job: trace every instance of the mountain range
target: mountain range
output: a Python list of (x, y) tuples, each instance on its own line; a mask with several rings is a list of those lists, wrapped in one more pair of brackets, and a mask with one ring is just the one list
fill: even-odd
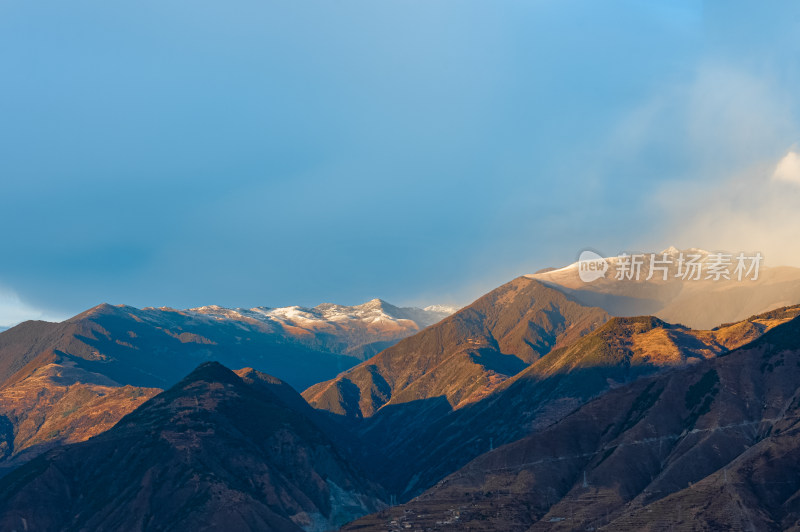
[[(400, 500), (407, 500), (494, 446), (508, 443), (556, 422), (593, 398), (644, 376), (691, 365), (724, 354), (751, 341), (800, 314), (800, 306), (784, 308), (711, 330), (700, 331), (666, 323), (656, 317), (612, 318), (600, 309), (575, 304), (558, 291), (522, 276), (488, 294), (452, 316), (325, 383), (311, 387), (302, 394), (312, 406), (352, 418), (350, 432), (357, 435), (356, 454), (376, 479)], [(424, 382), (429, 372), (444, 372), (444, 377), (430, 379), (434, 386), (405, 388), (397, 385), (403, 377), (414, 383)], [(516, 363), (505, 373), (481, 361), (514, 357)], [(516, 338), (500, 325), (514, 322), (513, 332), (525, 331)], [(478, 331), (483, 331), (482, 350), (474, 349)], [(419, 348), (429, 342), (437, 348)], [(374, 383), (387, 383), (382, 391)], [(471, 327), (452, 330), (466, 323)]]
[(344, 530), (405, 529), (466, 530), (660, 530), (681, 529), (706, 530), (787, 530), (797, 526), (800, 516), (800, 446), (798, 384), (800, 380), (800, 317), (773, 328), (758, 339), (730, 353), (678, 370), (639, 380), (604, 394), (546, 429), (478, 457), (411, 502), (352, 523)]
[[(769, 268), (752, 285), (675, 281), (579, 281), (575, 266), (515, 278), (461, 309), (400, 309), (378, 299), (356, 307), (226, 309), (212, 306), (181, 310), (102, 305), (59, 324), (29, 321), (0, 334), (0, 494), (0, 528), (23, 530), (149, 529), (304, 530), (546, 530), (791, 529), (800, 519), (796, 417), (800, 402), (800, 296), (791, 269)], [(624, 313), (646, 308), (655, 312)]]
[(379, 346), (390, 345), (448, 314), (444, 306), (430, 310), (396, 307), (378, 299), (356, 306), (321, 305), (310, 310), (301, 307), (241, 309), (209, 307), (179, 311), (174, 309), (100, 305), (61, 323), (35, 321), (23, 323), (0, 334), (0, 474), (57, 444), (79, 442), (106, 430), (153, 395), (174, 384), (204, 361), (215, 360), (233, 368), (252, 367), (268, 369), (300, 389), (332, 376), (353, 365)]

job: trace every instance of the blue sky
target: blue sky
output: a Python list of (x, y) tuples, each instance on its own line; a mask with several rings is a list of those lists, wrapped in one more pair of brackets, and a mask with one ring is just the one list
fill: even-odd
[[(791, 218), (800, 187), (771, 182), (776, 164), (797, 151), (800, 140), (800, 9), (791, 3), (598, 1), (209, 1), (74, 2), (0, 0), (0, 229), (0, 326), (31, 317), (64, 317), (104, 301), (142, 306), (251, 305), (313, 305), (327, 300), (351, 305), (377, 296), (399, 304), (465, 303), (517, 275), (572, 261), (585, 246), (611, 253), (629, 249), (660, 249), (668, 245), (773, 249), (777, 261), (796, 261), (780, 249), (800, 228)], [(717, 227), (712, 221), (740, 215), (754, 231), (749, 235), (735, 224)]]

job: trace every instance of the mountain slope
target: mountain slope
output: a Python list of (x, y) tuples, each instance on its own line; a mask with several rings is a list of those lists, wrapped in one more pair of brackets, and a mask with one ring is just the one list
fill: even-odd
[(777, 310), (711, 331), (696, 331), (663, 322), (654, 317), (614, 318), (601, 327), (566, 346), (555, 349), (500, 385), (484, 399), (455, 410), (440, 398), (388, 406), (353, 429), (362, 445), (359, 453), (375, 478), (380, 478), (384, 486), (400, 500), (407, 500), (491, 448), (511, 442), (552, 425), (595, 397), (642, 377), (716, 357), (749, 342), (769, 330), (798, 316), (800, 306)]
[(379, 506), (376, 488), (365, 481), (344, 460), (334, 445), (312, 420), (313, 412), (296, 393), (278, 380), (248, 369), (240, 372), (241, 377), (216, 363), (205, 363), (165, 393), (161, 393), (124, 418), (114, 428), (88, 441), (52, 450), (0, 479), (0, 528), (43, 530), (113, 530), (146, 528), (150, 530), (323, 530)]
[(459, 407), (480, 399), (505, 380), (519, 372), (558, 345), (567, 343), (594, 329), (608, 319), (608, 315), (600, 309), (584, 307), (555, 290), (531, 279), (520, 277), (498, 288), (444, 320), (382, 352), (330, 381), (318, 384), (306, 390), (302, 395), (315, 407), (354, 417), (369, 417), (386, 405), (444, 397), (451, 406)]
[(352, 523), (346, 530), (411, 527), (438, 529), (568, 530), (581, 529), (636, 530), (697, 529), (722, 530), (738, 529), (783, 530), (800, 521), (800, 506), (797, 502), (800, 491), (800, 391), (800, 317), (769, 330), (758, 339), (726, 355), (635, 382), (605, 394), (549, 428), (480, 456), (414, 501)]
[(0, 432), (0, 472), (11, 469), (56, 445), (83, 441), (109, 429), (124, 416), (161, 391), (160, 389), (122, 386), (99, 374), (93, 374), (77, 368), (69, 362), (61, 364), (56, 356), (50, 362), (37, 367), (26, 377), (6, 386), (0, 387), (0, 419), (7, 429)]

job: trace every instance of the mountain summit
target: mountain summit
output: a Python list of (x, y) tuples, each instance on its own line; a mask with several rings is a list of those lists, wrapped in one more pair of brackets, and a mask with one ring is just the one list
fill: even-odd
[(505, 380), (523, 370), (527, 365), (548, 353), (555, 346), (590, 332), (609, 318), (602, 309), (585, 307), (561, 293), (535, 280), (520, 277), (498, 288), (438, 323), (382, 352), (330, 381), (318, 384), (306, 390), (302, 395), (313, 405), (336, 413), (359, 417), (370, 416), (387, 404), (398, 404), (438, 397), (445, 398), (450, 405), (457, 407), (479, 399)]

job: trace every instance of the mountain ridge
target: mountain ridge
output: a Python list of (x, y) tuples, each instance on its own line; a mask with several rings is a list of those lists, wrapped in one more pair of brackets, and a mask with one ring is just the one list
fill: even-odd
[[(547, 287), (535, 280), (520, 277), (494, 290), (435, 325), (401, 342), (329, 381), (317, 384), (302, 393), (311, 405), (337, 413), (360, 417), (371, 416), (380, 408), (389, 403), (400, 403), (441, 395), (446, 396), (451, 404), (459, 404), (480, 398), (496, 385), (520, 371), (529, 363), (545, 354), (554, 346), (592, 330), (607, 319), (607, 314), (600, 309), (584, 307), (557, 291)], [(466, 383), (486, 378), (485, 384)], [(459, 373), (454, 375), (456, 365)]]

